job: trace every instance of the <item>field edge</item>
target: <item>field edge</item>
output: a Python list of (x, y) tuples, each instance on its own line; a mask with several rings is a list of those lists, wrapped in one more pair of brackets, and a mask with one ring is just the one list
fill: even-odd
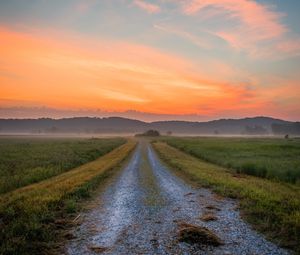
[(69, 227), (70, 219), (74, 219), (74, 216), (80, 207), (83, 201), (90, 198), (94, 190), (98, 188), (103, 181), (117, 172), (129, 157), (136, 146), (136, 141), (128, 138), (127, 142), (95, 160), (75, 168), (62, 174), (34, 184), (26, 186), (0, 196), (0, 254), (52, 254), (52, 251), (61, 246), (61, 241), (68, 239), (68, 235), (64, 235)]
[[(178, 176), (199, 187), (209, 188), (218, 194), (227, 197), (239, 199), (239, 206), (241, 210), (241, 216), (258, 231), (264, 234), (266, 238), (276, 243), (282, 247), (291, 249), (300, 253), (300, 226), (299, 222), (300, 216), (300, 191), (296, 186), (294, 190), (287, 184), (278, 183), (256, 177), (241, 174), (237, 175), (229, 171), (225, 168), (205, 161), (181, 151), (161, 141), (153, 141), (152, 145), (162, 161), (168, 165)], [(275, 194), (274, 190), (270, 189), (275, 184), (275, 190), (281, 190)], [(261, 187), (266, 184), (266, 188)], [(292, 200), (288, 199), (292, 196)]]

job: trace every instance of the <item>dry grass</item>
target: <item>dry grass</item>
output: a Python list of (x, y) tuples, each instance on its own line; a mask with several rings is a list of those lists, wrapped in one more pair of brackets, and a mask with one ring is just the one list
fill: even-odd
[(187, 223), (180, 223), (179, 228), (180, 228), (178, 234), (178, 241), (183, 242), (190, 243), (188, 244), (207, 245), (218, 246), (223, 244), (223, 243), (220, 238), (207, 228), (189, 224)]
[(134, 148), (136, 143), (133, 140), (128, 142), (96, 160), (92, 162), (85, 164), (67, 172), (38, 183), (27, 186), (5, 194), (0, 196), (0, 244), (0, 254), (42, 254), (47, 247), (47, 243), (55, 240), (55, 220), (65, 213), (72, 213), (76, 212), (76, 205), (78, 200), (89, 196), (91, 190), (97, 186), (103, 178), (107, 177), (109, 171), (119, 165), (129, 154)]
[(13, 191), (14, 190), (55, 176), (96, 159), (111, 151), (122, 144), (126, 143), (126, 139), (122, 138), (60, 138), (38, 137), (16, 137), (15, 136), (0, 137), (0, 194)]
[(274, 182), (266, 179), (250, 176), (244, 176), (247, 178), (235, 178), (232, 173), (225, 168), (204, 161), (189, 155), (161, 142), (157, 142), (153, 144), (160, 157), (178, 173), (183, 174), (192, 181), (206, 187), (211, 187), (215, 192), (226, 196), (240, 199), (240, 206), (246, 220), (253, 224), (256, 228), (281, 245), (289, 247), (299, 252), (300, 250), (300, 188), (294, 185)]
[(285, 139), (277, 138), (244, 138), (222, 137), (165, 137), (167, 138), (162, 138), (166, 143), (182, 151), (207, 162), (222, 166), (230, 170), (236, 174), (236, 178), (240, 178), (239, 173), (280, 181), (296, 184), (300, 185), (300, 139), (298, 138)]

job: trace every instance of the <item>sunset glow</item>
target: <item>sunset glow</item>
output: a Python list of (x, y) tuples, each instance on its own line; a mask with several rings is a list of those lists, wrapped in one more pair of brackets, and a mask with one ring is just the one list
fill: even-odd
[[(47, 108), (51, 117), (51, 108), (60, 111), (76, 110), (91, 111), (100, 110), (115, 113), (132, 110), (145, 113), (180, 115), (198, 115), (200, 120), (205, 119), (265, 115), (292, 120), (300, 120), (300, 31), (293, 22), (295, 20), (293, 8), (300, 10), (300, 5), (294, 1), (263, 1), (245, 0), (238, 1), (222, 0), (114, 1), (103, 0), (83, 1), (39, 1), (28, 0), (21, 3), (17, 1), (0, 2), (0, 117), (13, 117), (14, 108), (22, 112), (18, 117), (29, 117), (28, 112), (32, 113), (32, 109)], [(11, 116), (3, 115), (5, 111), (12, 112)]]

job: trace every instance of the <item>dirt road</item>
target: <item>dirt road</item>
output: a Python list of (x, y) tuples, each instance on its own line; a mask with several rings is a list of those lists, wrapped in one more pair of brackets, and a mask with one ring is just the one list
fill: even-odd
[[(229, 199), (221, 199), (206, 189), (195, 189), (171, 173), (168, 169), (159, 159), (149, 144), (145, 141), (141, 141), (131, 159), (116, 178), (96, 200), (96, 207), (85, 214), (81, 225), (73, 233), (76, 237), (66, 245), (66, 254), (190, 254), (288, 254), (288, 252), (267, 241), (259, 234), (252, 230), (250, 226), (242, 220), (236, 207), (236, 202)], [(178, 233), (183, 222), (207, 228), (219, 237), (223, 244), (218, 246), (213, 246), (205, 244), (190, 244), (178, 241)]]

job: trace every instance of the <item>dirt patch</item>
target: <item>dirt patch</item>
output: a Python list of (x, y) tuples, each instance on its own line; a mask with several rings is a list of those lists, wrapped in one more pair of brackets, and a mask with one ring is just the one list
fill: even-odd
[(187, 193), (183, 196), (187, 196), (194, 195), (196, 193), (190, 192), (188, 193)]
[(214, 214), (210, 213), (206, 213), (204, 214), (199, 218), (203, 221), (207, 221), (206, 222), (210, 221), (214, 221), (218, 219)]
[(224, 197), (218, 194), (213, 194), (213, 198), (218, 201), (224, 201)]
[(73, 234), (69, 232), (66, 233), (62, 236), (67, 240), (71, 240), (76, 238), (77, 237)]
[(96, 246), (92, 246), (88, 248), (94, 252), (98, 253), (102, 253), (106, 251), (107, 251), (108, 248), (106, 247)]
[(219, 211), (221, 210), (217, 207), (213, 205), (210, 205), (206, 206), (206, 209)]
[(185, 242), (191, 244), (207, 245), (218, 246), (223, 244), (222, 240), (212, 232), (206, 228), (204, 227), (197, 226), (186, 223), (182, 223), (179, 225), (178, 240), (180, 242)]

